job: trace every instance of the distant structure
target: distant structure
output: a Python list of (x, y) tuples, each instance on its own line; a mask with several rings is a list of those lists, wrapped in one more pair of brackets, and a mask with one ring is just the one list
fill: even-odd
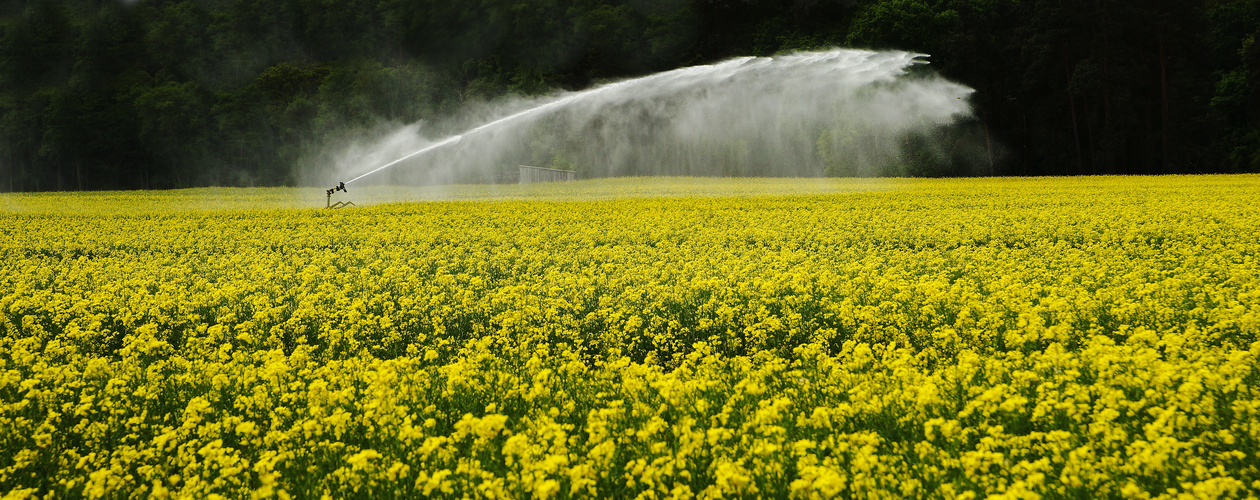
[(576, 172), (571, 170), (565, 170), (519, 165), (519, 184), (525, 184), (547, 182), (565, 182), (574, 180)]

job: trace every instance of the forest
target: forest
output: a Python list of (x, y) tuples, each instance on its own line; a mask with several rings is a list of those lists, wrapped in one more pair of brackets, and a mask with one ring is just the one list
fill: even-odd
[[(762, 56), (829, 47), (909, 50), (930, 55), (930, 70), (973, 89), (974, 122), (991, 154), (989, 174), (1014, 176), (1260, 172), (1260, 1), (1252, 0), (313, 0), (8, 0), (0, 3), (0, 191), (158, 189), (203, 186), (277, 186), (298, 184), (296, 169), (312, 152), (347, 136), (457, 113), (469, 105), (514, 96), (534, 96), (738, 56)], [(927, 172), (938, 177), (976, 173), (947, 166)]]

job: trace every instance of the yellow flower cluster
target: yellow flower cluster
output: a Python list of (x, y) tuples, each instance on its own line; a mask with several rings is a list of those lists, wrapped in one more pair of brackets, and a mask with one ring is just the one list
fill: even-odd
[(215, 206), (223, 191), (0, 196), (0, 493), (6, 498), (338, 498), (351, 497), (922, 498), (1254, 498), (1260, 487), (1260, 189), (1260, 176), (1213, 177), (840, 181), (643, 180), (647, 186), (675, 186), (661, 198), (634, 189), (634, 180), (595, 181), (493, 192), (461, 187), (465, 201), (384, 204), (343, 210), (292, 209), (297, 190), (240, 191), (243, 205)]

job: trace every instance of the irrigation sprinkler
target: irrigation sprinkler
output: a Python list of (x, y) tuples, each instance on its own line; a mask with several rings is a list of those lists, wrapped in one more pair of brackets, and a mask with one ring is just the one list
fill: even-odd
[(332, 209), (348, 207), (349, 206), (354, 206), (354, 202), (340, 201), (335, 204), (331, 203), (331, 196), (337, 191), (346, 192), (345, 183), (340, 181), (338, 185), (326, 190), (327, 197), (326, 208)]

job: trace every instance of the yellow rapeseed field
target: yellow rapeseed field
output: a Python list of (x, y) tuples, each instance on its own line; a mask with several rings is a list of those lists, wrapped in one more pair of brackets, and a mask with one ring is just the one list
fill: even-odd
[[(797, 180), (624, 179), (532, 187), (452, 187), (420, 192), (350, 189), (357, 208), (324, 211), (321, 190), (284, 189), (21, 195), (0, 195), (0, 493), (6, 498), (452, 498), (891, 498), (1256, 498), (1260, 477), (1260, 176), (836, 181)], [(370, 204), (385, 199), (439, 200)]]

